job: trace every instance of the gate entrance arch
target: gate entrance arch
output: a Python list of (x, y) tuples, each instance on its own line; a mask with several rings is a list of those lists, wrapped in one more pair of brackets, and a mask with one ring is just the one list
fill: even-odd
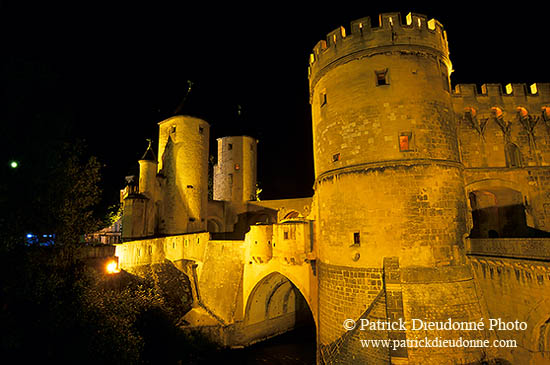
[(298, 287), (286, 276), (278, 272), (271, 272), (258, 281), (249, 293), (244, 309), (245, 310), (243, 323), (247, 336), (254, 338), (254, 342), (260, 341), (289, 331), (299, 327), (311, 327), (311, 331), (315, 331), (315, 323), (312, 312), (306, 299)]

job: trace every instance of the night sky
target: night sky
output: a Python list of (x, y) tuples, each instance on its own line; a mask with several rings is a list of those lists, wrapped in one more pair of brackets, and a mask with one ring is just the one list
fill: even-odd
[(259, 179), (263, 199), (309, 196), (313, 193), (313, 160), (307, 73), (308, 58), (314, 45), (330, 31), (355, 19), (370, 16), (376, 22), (378, 13), (400, 11), (403, 19), (410, 10), (441, 21), (447, 32), (454, 71), (451, 84), (466, 83), (550, 82), (549, 5), (532, 2), (511, 2), (522, 6), (513, 7), (502, 4), (497, 8), (484, 10), (463, 2), (438, 2), (440, 6), (400, 6), (393, 2), (384, 7), (344, 2), (309, 2), (305, 3), (257, 2), (250, 5), (219, 5), (213, 1), (181, 2), (177, 5), (164, 5), (159, 1), (118, 3), (88, 2), (44, 2), (2, 1), (0, 7), (2, 104), (0, 110), (2, 140), (2, 171), (6, 170), (9, 159), (19, 159), (23, 165), (34, 154), (40, 154), (42, 145), (49, 139), (84, 138), (90, 150), (105, 166), (105, 191), (112, 194), (124, 186), (124, 176), (137, 172), (137, 161), (145, 151), (147, 138), (153, 138), (156, 147), (158, 135), (157, 123), (173, 114), (187, 93), (187, 79), (193, 82), (191, 94), (185, 101), (182, 112), (204, 118), (211, 124), (211, 150), (213, 155), (215, 138), (227, 135), (250, 135), (259, 139)]

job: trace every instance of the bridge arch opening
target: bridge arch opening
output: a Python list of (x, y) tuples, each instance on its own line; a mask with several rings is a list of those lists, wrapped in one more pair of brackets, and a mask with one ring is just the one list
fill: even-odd
[(469, 237), (473, 238), (502, 238), (527, 237), (528, 232), (525, 207), (522, 193), (516, 190), (505, 187), (489, 187), (491, 188), (480, 189), (469, 192), (470, 203), (472, 210), (473, 227)]
[(285, 276), (278, 272), (273, 272), (261, 279), (253, 288), (247, 300), (244, 322), (245, 330), (250, 339), (249, 343), (259, 342), (283, 334), (287, 338), (293, 339), (294, 346), (301, 346), (303, 351), (310, 351), (314, 359), (316, 348), (316, 330), (313, 315), (306, 300), (300, 290)]

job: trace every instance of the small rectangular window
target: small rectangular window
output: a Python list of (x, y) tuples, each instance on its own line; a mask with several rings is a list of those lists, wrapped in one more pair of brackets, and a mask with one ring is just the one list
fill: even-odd
[(232, 150), (233, 146), (230, 142), (228, 145), (228, 150)]
[(353, 237), (353, 244), (359, 246), (360, 244), (360, 232), (354, 232)]
[(229, 173), (231, 174), (228, 174), (229, 182), (230, 185), (234, 184), (233, 183), (233, 174)]
[(409, 140), (408, 136), (404, 135), (400, 135), (402, 136), (399, 136), (399, 141), (400, 151), (404, 151), (409, 150)]
[(199, 126), (199, 134), (203, 134), (204, 130), (203, 127)]
[(289, 233), (288, 231), (284, 231), (284, 239), (287, 240), (289, 239)]
[(399, 135), (399, 148), (400, 152), (409, 151), (413, 150), (412, 149), (412, 142), (411, 144), (412, 136), (412, 132), (401, 132)]
[(443, 89), (448, 92), (450, 91), (450, 84), (449, 86), (450, 81), (448, 75), (448, 69), (446, 65), (442, 62), (440, 61), (439, 63), (440, 67), (442, 80), (443, 84)]
[(388, 74), (388, 69), (386, 68), (387, 69), (375, 71), (376, 77), (376, 85), (379, 86), (389, 85)]

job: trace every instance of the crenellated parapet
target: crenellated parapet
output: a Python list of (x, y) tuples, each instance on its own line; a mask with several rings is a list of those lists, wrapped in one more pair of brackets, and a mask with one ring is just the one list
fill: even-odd
[(456, 86), (452, 95), (453, 107), (458, 125), (458, 132), (461, 148), (462, 161), (466, 167), (501, 167), (550, 166), (550, 83), (536, 83), (529, 85), (512, 83), (503, 87), (499, 84), (483, 84), (479, 90), (475, 84), (460, 84)]
[(452, 94), (453, 100), (453, 108), (459, 119), (463, 119), (464, 115), (480, 118), (513, 118), (521, 121), (529, 116), (540, 116), (546, 123), (550, 122), (550, 83), (534, 83), (530, 85), (518, 83), (511, 83), (504, 86), (500, 84), (482, 84), (479, 90), (475, 84), (457, 84)]
[(529, 85), (521, 83), (510, 83), (503, 86), (500, 84), (489, 83), (481, 85), (480, 89), (474, 84), (457, 84), (452, 94), (453, 98), (458, 99), (460, 98), (482, 104), (499, 99), (510, 101), (527, 101), (547, 103), (550, 102), (550, 83), (534, 83)]
[(309, 62), (310, 66), (309, 70), (310, 84), (314, 84), (316, 79), (320, 77), (319, 72), (328, 66), (345, 62), (347, 58), (363, 57), (390, 50), (386, 47), (399, 46), (403, 51), (409, 48), (411, 52), (420, 51), (424, 48), (429, 48), (438, 52), (446, 58), (448, 54), (448, 46), (447, 37), (442, 25), (435, 19), (430, 20), (424, 15), (409, 12), (403, 23), (400, 13), (384, 13), (379, 15), (378, 25), (372, 25), (370, 17), (361, 18), (351, 22), (349, 32), (342, 26), (327, 34), (326, 40), (318, 41), (311, 54)]

